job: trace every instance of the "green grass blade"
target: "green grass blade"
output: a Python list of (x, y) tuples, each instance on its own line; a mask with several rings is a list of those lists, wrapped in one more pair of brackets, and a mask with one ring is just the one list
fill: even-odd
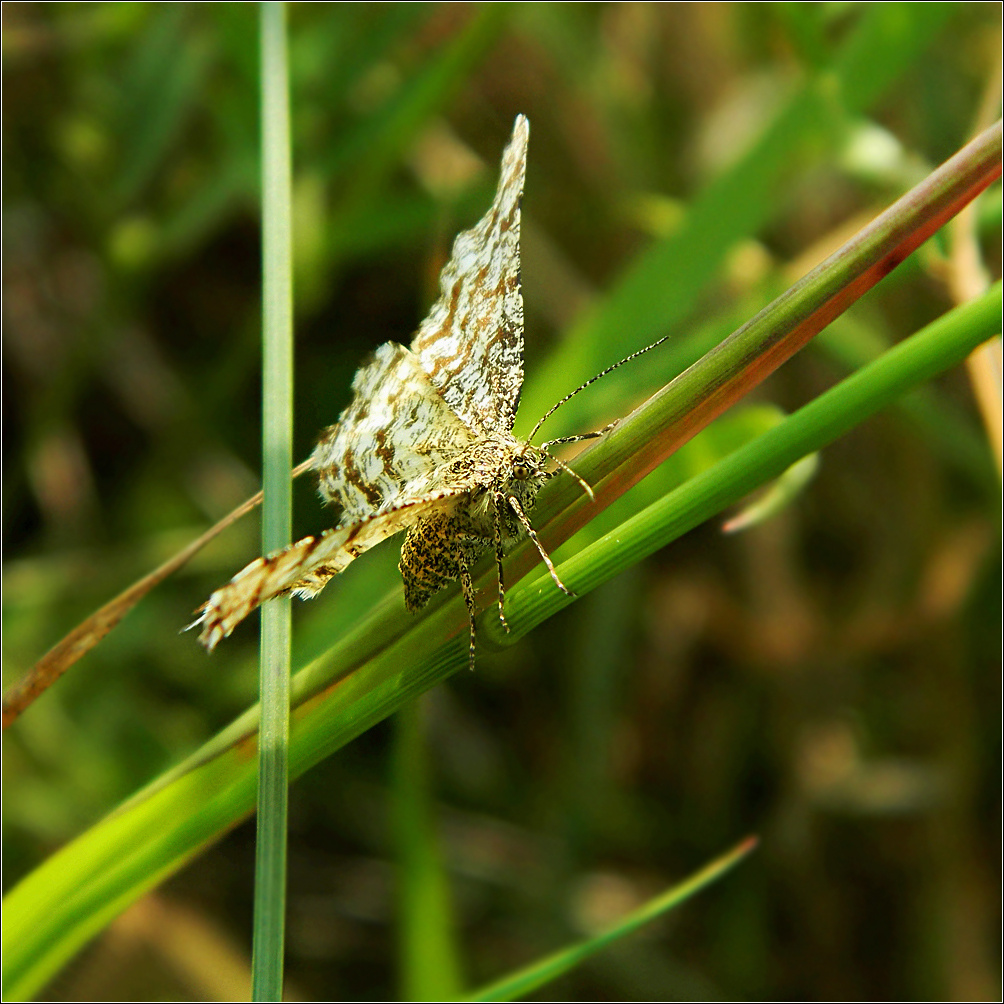
[[(287, 545), (291, 538), (292, 399), (292, 298), (291, 179), (288, 78), (286, 52), (285, 4), (270, 1), (261, 6), (263, 250), (264, 301), (263, 306), (263, 554)], [(255, 1001), (282, 1000), (286, 878), (291, 611), (288, 596), (263, 606), (259, 678), (261, 706), (252, 980)]]
[(461, 970), (455, 937), (447, 872), (444, 868), (435, 831), (422, 702), (417, 700), (403, 707), (397, 715), (392, 774), (392, 792), (395, 820), (398, 880), (398, 915), (401, 999), (416, 1001), (456, 1000), (462, 992)]
[(385, 178), (429, 121), (463, 85), (474, 65), (488, 53), (511, 13), (505, 4), (486, 4), (474, 10), (468, 23), (408, 81), (382, 109), (364, 122), (340, 153), (344, 156), (351, 154), (352, 171), (341, 197), (342, 205), (356, 205), (367, 202), (378, 192)]
[(186, 23), (191, 17), (191, 10), (182, 5), (160, 5), (150, 9), (149, 20), (127, 68), (120, 92), (117, 128), (124, 141), (120, 172), (110, 185), (111, 202), (120, 209), (135, 201), (168, 156), (178, 134), (195, 108), (209, 68), (211, 48), (208, 39), (186, 32)]
[[(958, 405), (931, 387), (921, 387), (897, 403), (897, 408), (911, 421), (921, 437), (935, 449), (943, 460), (994, 495), (999, 491), (999, 481), (993, 460), (986, 448), (986, 439), (979, 427), (964, 415)], [(890, 340), (849, 312), (839, 318), (816, 339), (815, 346), (845, 372), (857, 369), (876, 358), (890, 347)]]
[(487, 4), (476, 8), (466, 26), (427, 62), (385, 106), (359, 126), (355, 133), (337, 147), (338, 161), (353, 165), (339, 185), (338, 201), (325, 227), (324, 240), (325, 252), (316, 263), (320, 272), (311, 279), (313, 284), (330, 281), (329, 277), (350, 250), (361, 241), (372, 241), (389, 226), (401, 226), (401, 220), (386, 220), (386, 178), (428, 122), (462, 86), (473, 66), (486, 55), (498, 37), (510, 12), (507, 4)]
[(597, 952), (614, 942), (632, 933), (662, 914), (684, 902), (720, 878), (754, 850), (757, 842), (755, 838), (748, 838), (731, 851), (712, 862), (686, 880), (627, 915), (607, 930), (581, 943), (571, 946), (486, 987), (466, 999), (473, 1001), (499, 1001), (520, 999), (571, 970)]

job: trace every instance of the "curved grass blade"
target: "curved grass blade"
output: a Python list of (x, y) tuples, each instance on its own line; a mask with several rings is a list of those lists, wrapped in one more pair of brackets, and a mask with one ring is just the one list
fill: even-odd
[(522, 998), (571, 970), (602, 949), (626, 936), (697, 894), (737, 865), (757, 847), (757, 837), (748, 837), (733, 849), (707, 865), (686, 880), (635, 910), (601, 933), (585, 941), (562, 950), (480, 990), (465, 999), (471, 1001), (508, 1001)]
[(722, 533), (735, 533), (746, 530), (770, 519), (789, 505), (805, 488), (815, 475), (819, 465), (819, 455), (814, 453), (802, 458), (790, 467), (768, 488), (766, 492), (724, 523), (722, 527)]

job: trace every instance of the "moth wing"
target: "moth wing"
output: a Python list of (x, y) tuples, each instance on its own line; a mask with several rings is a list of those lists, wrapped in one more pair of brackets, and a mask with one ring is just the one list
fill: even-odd
[(358, 371), (353, 382), (354, 398), (337, 423), (325, 432), (313, 453), (312, 464), (319, 474), (319, 491), (326, 501), (339, 503), (343, 511), (339, 526), (349, 526), (379, 514), (391, 512), (446, 486), (434, 483), (436, 470), (448, 465), (471, 441), (471, 432), (437, 392), (413, 351), (390, 341), (377, 348), (373, 360)]
[(515, 121), (512, 136), (503, 154), (499, 184), (490, 210), (473, 229), (460, 233), (455, 240), (451, 257), (440, 274), (440, 295), (411, 344), (428, 376), (453, 411), (477, 434), (512, 431), (523, 378), (523, 306), (520, 288), (520, 203), (524, 182), (529, 126), (528, 120), (520, 114)]
[(319, 536), (307, 537), (267, 556), (257, 558), (234, 576), (227, 584), (213, 592), (205, 604), (196, 612), (201, 615), (189, 627), (201, 626), (199, 642), (210, 651), (258, 606), (270, 599), (291, 592), (303, 598), (315, 596), (332, 577), (344, 570), (356, 557), (388, 537), (413, 525), (423, 517), (450, 506), (453, 499), (467, 487), (414, 498), (385, 513), (371, 516), (357, 523), (332, 529)]

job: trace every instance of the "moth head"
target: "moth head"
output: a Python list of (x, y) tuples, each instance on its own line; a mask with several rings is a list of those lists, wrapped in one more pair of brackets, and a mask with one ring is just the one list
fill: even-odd
[(580, 485), (592, 501), (595, 497), (590, 485), (563, 461), (549, 452), (546, 448), (548, 444), (541, 446), (535, 446), (527, 442), (513, 460), (513, 476), (520, 480), (525, 480), (537, 474), (542, 473), (544, 466), (548, 460), (553, 461), (559, 469), (563, 470), (572, 476)]
[(527, 454), (527, 447), (525, 446), (522, 451), (515, 456), (512, 463), (512, 476), (517, 480), (524, 481), (529, 479), (540, 472), (541, 465), (540, 458), (533, 456)]

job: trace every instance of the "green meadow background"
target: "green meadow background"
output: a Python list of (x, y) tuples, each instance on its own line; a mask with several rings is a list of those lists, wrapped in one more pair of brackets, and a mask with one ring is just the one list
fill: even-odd
[[(998, 994), (1000, 481), (962, 368), (826, 449), (814, 476), (774, 518), (733, 536), (712, 521), (564, 610), (525, 638), (424, 696), (404, 723), (384, 722), (299, 778), (290, 789), (287, 995), (304, 999), (391, 999), (408, 994), (397, 876), (410, 857), (407, 786), (428, 783), (456, 943), (456, 983), (477, 987), (607, 924), (754, 832), (760, 849), (717, 885), (537, 994), (540, 999), (983, 1000)], [(523, 431), (579, 381), (664, 333), (671, 342), (580, 395), (543, 430), (548, 437), (593, 429), (628, 411), (754, 313), (964, 143), (983, 119), (999, 115), (999, 4), (313, 4), (289, 8), (294, 190), (296, 338), (294, 456), (302, 460), (345, 405), (358, 363), (386, 339), (407, 342), (430, 303), (453, 236), (487, 209), (515, 114), (532, 122), (522, 227), (527, 379), (517, 429)], [(7, 686), (80, 620), (258, 489), (261, 441), (258, 12), (252, 4), (3, 4), (4, 472), (3, 670)], [(4, 890), (144, 785), (185, 758), (255, 701), (257, 617), (208, 657), (182, 628), (209, 592), (260, 552), (256, 514), (232, 528), (154, 592), (4, 735)], [(117, 919), (44, 990), (48, 1000), (232, 999), (248, 993), (255, 826), (246, 820)], [(941, 237), (930, 242), (739, 407), (670, 461), (679, 482), (950, 308)], [(293, 668), (307, 664), (399, 585), (394, 541), (361, 558), (314, 602), (294, 606)], [(976, 227), (991, 275), (1000, 276), (1000, 184), (978, 200)], [(294, 486), (294, 535), (330, 526), (306, 477)]]

